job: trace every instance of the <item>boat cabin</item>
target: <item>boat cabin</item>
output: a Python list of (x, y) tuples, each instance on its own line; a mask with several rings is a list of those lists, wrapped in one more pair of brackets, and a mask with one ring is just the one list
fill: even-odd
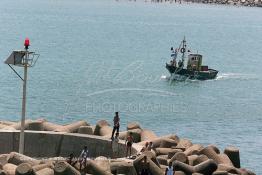
[(189, 54), (188, 57), (187, 69), (192, 70), (194, 70), (201, 71), (202, 67), (202, 55), (198, 54)]

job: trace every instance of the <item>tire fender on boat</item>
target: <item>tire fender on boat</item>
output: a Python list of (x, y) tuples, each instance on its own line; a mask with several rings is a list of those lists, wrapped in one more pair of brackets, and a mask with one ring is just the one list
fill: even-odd
[(181, 50), (181, 53), (185, 53), (185, 48), (181, 48), (180, 52)]

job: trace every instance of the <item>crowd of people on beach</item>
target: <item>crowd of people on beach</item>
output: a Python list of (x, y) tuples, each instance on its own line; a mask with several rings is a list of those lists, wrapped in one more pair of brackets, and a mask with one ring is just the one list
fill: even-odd
[[(115, 115), (113, 119), (113, 129), (111, 137), (112, 158), (117, 158), (119, 155), (119, 138), (120, 120), (119, 113), (115, 111)], [(80, 171), (84, 170), (86, 168), (87, 162), (90, 158), (88, 148), (87, 146), (84, 146), (78, 158), (75, 157), (73, 153), (71, 153), (67, 159), (67, 164), (68, 162), (71, 166), (75, 167), (78, 162)], [(132, 153), (131, 151), (134, 140), (132, 132), (130, 132), (125, 141), (126, 149), (126, 158), (132, 158)], [(145, 156), (142, 161), (141, 164), (141, 170), (138, 175), (151, 175), (151, 173), (149, 167), (149, 163), (147, 160), (147, 156)], [(147, 151), (151, 151), (155, 149), (153, 143), (154, 142), (146, 142), (144, 147), (141, 149), (141, 153), (140, 154)], [(174, 175), (175, 173), (174, 168), (173, 170), (172, 162), (170, 162), (169, 165), (166, 170), (165, 175)]]

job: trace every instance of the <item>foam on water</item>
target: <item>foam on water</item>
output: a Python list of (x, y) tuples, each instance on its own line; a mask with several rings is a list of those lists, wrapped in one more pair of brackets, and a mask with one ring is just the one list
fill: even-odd
[(164, 75), (161, 75), (160, 79), (168, 79), (168, 76)]
[(247, 80), (252, 80), (259, 79), (259, 76), (254, 74), (250, 74), (234, 73), (219, 73), (216, 78), (216, 80), (225, 80), (232, 79)]

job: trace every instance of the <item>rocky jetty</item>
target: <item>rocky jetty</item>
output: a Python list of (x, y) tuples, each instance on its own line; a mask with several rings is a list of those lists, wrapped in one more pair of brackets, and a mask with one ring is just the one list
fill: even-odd
[[(212, 4), (216, 4), (233, 5), (241, 6), (258, 7), (262, 7), (262, 0), (151, 0), (151, 2), (162, 3), (162, 2), (179, 3), (197, 3)], [(146, 2), (149, 0), (145, 0)]]
[(199, 3), (212, 4), (219, 4), (232, 5), (243, 6), (258, 7), (262, 7), (262, 0), (185, 0), (185, 2)]
[[(146, 166), (153, 175), (164, 175), (166, 169), (170, 162), (175, 170), (175, 175), (256, 175), (252, 171), (242, 168), (240, 162), (240, 153), (238, 148), (234, 147), (228, 147), (221, 151), (214, 145), (210, 145), (206, 146), (192, 143), (189, 139), (181, 138), (174, 134), (159, 137), (152, 131), (143, 128), (136, 122), (129, 123), (125, 131), (119, 132), (120, 140), (119, 144), (122, 144), (121, 154), (114, 159), (110, 158), (111, 147), (109, 146), (112, 129), (110, 125), (107, 121), (103, 120), (98, 121), (94, 127), (85, 121), (79, 121), (65, 125), (60, 125), (49, 122), (43, 119), (37, 120), (26, 120), (26, 137), (30, 137), (31, 142), (30, 145), (25, 145), (25, 149), (30, 146), (30, 150), (25, 151), (26, 156), (18, 153), (16, 143), (6, 143), (9, 141), (8, 137), (13, 138), (18, 136), (21, 127), (18, 122), (0, 121), (0, 175), (78, 175), (82, 174), (105, 175), (115, 174), (138, 175), (142, 168)], [(95, 151), (91, 159), (86, 162), (86, 166), (80, 171), (80, 165), (78, 160), (73, 164), (68, 163), (68, 158), (63, 150), (68, 154), (75, 151), (75, 148), (79, 145), (77, 149), (77, 154), (82, 146), (90, 142), (90, 138)], [(125, 150), (124, 141), (132, 131), (135, 142), (133, 145), (132, 157), (128, 158), (124, 158)], [(39, 140), (41, 145), (49, 144), (47, 156), (38, 152)], [(154, 145), (149, 148), (145, 146), (150, 142)], [(52, 145), (55, 140), (61, 140), (54, 146)], [(60, 151), (55, 151), (51, 149), (57, 149)], [(11, 141), (16, 142), (16, 138)]]

